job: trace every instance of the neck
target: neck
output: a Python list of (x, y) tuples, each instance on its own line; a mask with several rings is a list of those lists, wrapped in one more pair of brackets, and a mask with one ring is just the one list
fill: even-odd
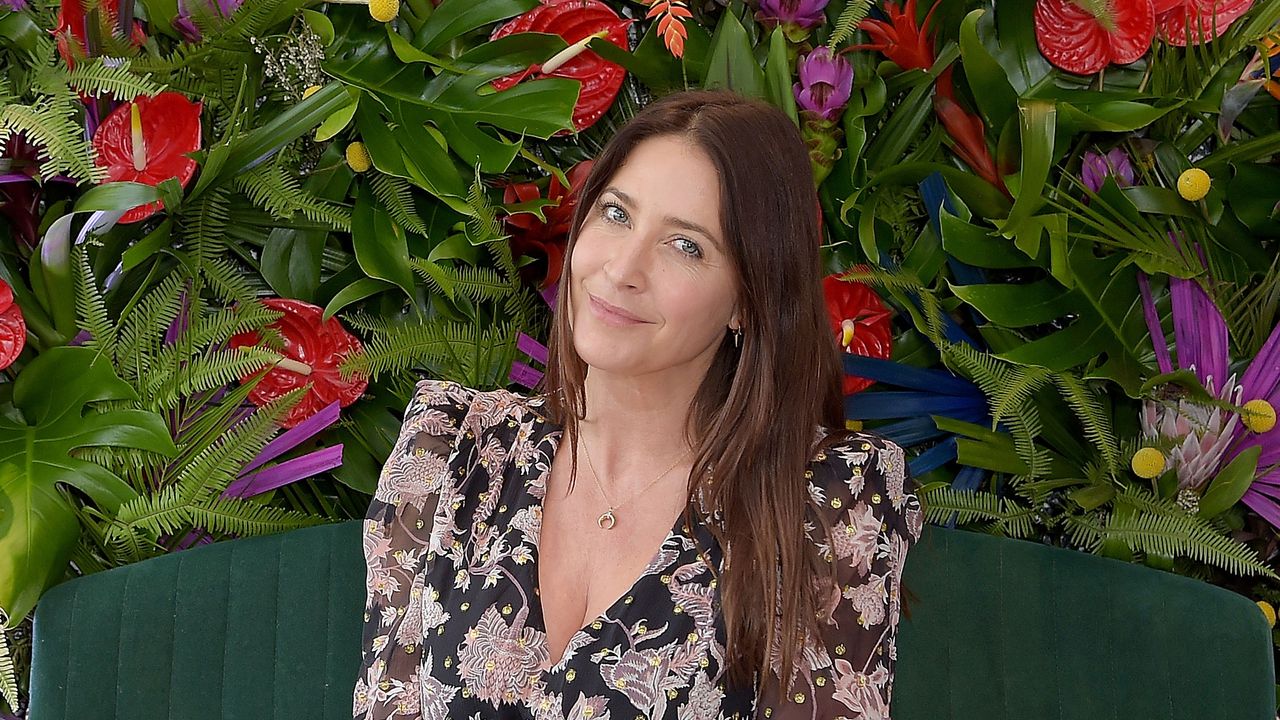
[(656, 376), (620, 376), (590, 367), (584, 383), (586, 395), (586, 418), (580, 422), (579, 443), (588, 443), (594, 466), (611, 492), (624, 494), (640, 488), (679, 459), (679, 463), (658, 484), (663, 485), (675, 478), (687, 478), (692, 462), (692, 450), (685, 433), (687, 414), (702, 377), (672, 377), (669, 372)]

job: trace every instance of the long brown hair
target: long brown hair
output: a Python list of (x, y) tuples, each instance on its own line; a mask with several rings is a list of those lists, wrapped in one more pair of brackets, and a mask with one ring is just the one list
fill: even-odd
[[(726, 663), (731, 683), (748, 685), (755, 672), (768, 679), (770, 653), (780, 645), (783, 672), (789, 677), (807, 632), (817, 636), (815, 574), (832, 573), (832, 565), (820, 559), (803, 531), (809, 497), (804, 470), (816, 449), (816, 428), (829, 429), (823, 446), (845, 438), (839, 359), (826, 316), (820, 278), (818, 202), (805, 145), (791, 120), (775, 107), (723, 90), (673, 93), (646, 106), (611, 139), (578, 189), (550, 339), (548, 370), (545, 379), (546, 409), (571, 439), (576, 474), (577, 422), (585, 416), (584, 382), (587, 366), (576, 352), (570, 327), (571, 257), (580, 230), (604, 188), (640, 141), (659, 136), (676, 136), (692, 142), (710, 157), (720, 176), (721, 227), (738, 276), (741, 347), (736, 349), (728, 330), (691, 405), (685, 432), (696, 453), (685, 511), (686, 520), (701, 514), (695, 491), (701, 481), (705, 500), (721, 515), (721, 524), (707, 522), (727, 558), (718, 581), (727, 636)], [(781, 637), (774, 629), (779, 610)]]

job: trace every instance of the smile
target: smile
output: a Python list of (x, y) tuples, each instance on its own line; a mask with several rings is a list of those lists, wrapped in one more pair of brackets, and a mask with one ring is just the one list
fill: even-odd
[(613, 326), (630, 326), (640, 324), (646, 324), (646, 321), (642, 320), (620, 308), (610, 305), (587, 292), (592, 313), (604, 323)]

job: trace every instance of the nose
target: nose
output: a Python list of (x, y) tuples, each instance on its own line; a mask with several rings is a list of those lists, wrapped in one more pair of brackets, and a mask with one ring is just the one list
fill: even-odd
[(636, 290), (643, 289), (648, 270), (650, 241), (644, 233), (635, 233), (624, 241), (616, 244), (603, 264), (602, 269), (606, 277), (616, 288)]

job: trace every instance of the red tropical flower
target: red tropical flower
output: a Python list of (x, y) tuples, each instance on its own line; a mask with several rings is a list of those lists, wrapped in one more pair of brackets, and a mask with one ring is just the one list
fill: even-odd
[[(578, 163), (565, 174), (571, 188), (563, 187), (553, 174), (547, 192), (547, 199), (559, 201), (557, 205), (544, 207), (545, 222), (531, 214), (523, 213), (506, 216), (505, 222), (511, 237), (511, 247), (515, 257), (526, 256), (534, 258), (535, 262), (521, 267), (522, 276), (542, 291), (559, 280), (567, 239), (576, 205), (576, 189), (581, 187), (595, 161), (587, 160)], [(542, 195), (537, 185), (531, 182), (510, 184), (504, 190), (504, 205), (539, 199)]]
[[(891, 312), (871, 288), (862, 283), (842, 280), (838, 274), (826, 276), (822, 281), (828, 314), (837, 342), (843, 352), (886, 360), (890, 355), (892, 340), (890, 320)], [(845, 374), (843, 380), (843, 391), (846, 395), (858, 392), (870, 386), (871, 380)]]
[(12, 289), (7, 282), (0, 280), (0, 369), (7, 368), (14, 362), (25, 346), (26, 336), (26, 328), (25, 321), (20, 308), (14, 300)]
[[(343, 408), (350, 405), (365, 391), (368, 379), (359, 374), (343, 379), (338, 367), (348, 355), (362, 348), (360, 340), (346, 330), (335, 317), (322, 322), (323, 310), (315, 305), (292, 299), (270, 298), (262, 301), (269, 308), (283, 312), (283, 316), (271, 325), (285, 340), (280, 352), (285, 358), (266, 374), (248, 395), (251, 401), (261, 406), (296, 388), (310, 387), (303, 398), (291, 409), (282, 422), (283, 427), (292, 428), (337, 400)], [(233, 347), (257, 346), (261, 341), (260, 333), (253, 331), (232, 336), (229, 344)], [(259, 373), (255, 372), (243, 377), (245, 381)]]
[(1186, 46), (1188, 38), (1197, 45), (1220, 36), (1240, 17), (1248, 11), (1252, 4), (1252, 0), (1154, 0), (1154, 6), (1156, 27), (1161, 38), (1175, 46)]
[[(57, 50), (69, 68), (73, 68), (76, 62), (84, 59), (88, 56), (87, 43), (87, 18), (84, 5), (81, 0), (62, 0), (57, 17), (57, 25), (54, 33), (57, 39)], [(98, 18), (100, 23), (98, 31), (98, 37), (108, 37), (116, 30), (120, 0), (100, 0)], [(135, 20), (132, 30), (131, 41), (136, 46), (142, 45), (146, 40), (141, 23)]]
[[(130, 181), (155, 186), (167, 179), (176, 177), (184, 187), (193, 176), (197, 163), (185, 154), (199, 149), (201, 140), (200, 103), (193, 103), (178, 92), (163, 92), (152, 98), (141, 96), (116, 108), (98, 127), (93, 138), (98, 164), (107, 169), (107, 182)], [(162, 202), (156, 201), (129, 210), (121, 219), (121, 223), (137, 222), (153, 214), (161, 208)]]
[(934, 12), (938, 6), (937, 0), (919, 25), (916, 24), (916, 0), (906, 0), (905, 6), (891, 1), (884, 4), (884, 12), (889, 18), (889, 22), (873, 19), (864, 19), (858, 27), (866, 32), (874, 42), (847, 48), (842, 52), (857, 50), (878, 50), (904, 70), (913, 69), (929, 69), (934, 63), (933, 39), (928, 27)]
[[(529, 32), (558, 34), (572, 47), (600, 35), (620, 48), (628, 49), (627, 28), (634, 21), (620, 18), (615, 11), (598, 0), (545, 0), (545, 2), (499, 27), (491, 34), (491, 41), (514, 33)], [(573, 123), (576, 130), (580, 131), (594, 124), (611, 106), (625, 78), (625, 70), (619, 65), (606, 61), (594, 52), (578, 46), (576, 54), (552, 67), (551, 72), (544, 72), (542, 64), (536, 64), (519, 73), (495, 80), (491, 84), (501, 92), (529, 77), (561, 77), (580, 80), (581, 88), (573, 114)], [(568, 134), (567, 130), (556, 134)]]
[[(858, 50), (872, 50), (880, 52), (904, 70), (929, 70), (935, 62), (934, 40), (930, 25), (933, 14), (939, 5), (939, 0), (935, 0), (922, 22), (917, 25), (916, 20), (917, 11), (916, 0), (907, 0), (903, 6), (887, 1), (883, 10), (889, 16), (889, 22), (867, 18), (858, 26), (873, 38), (875, 42), (846, 48), (843, 52)], [(986, 143), (984, 122), (980, 118), (964, 109), (956, 99), (951, 77), (952, 68), (948, 67), (939, 77), (934, 98), (935, 115), (955, 142), (953, 150), (972, 170), (988, 182), (1007, 193)]]
[(1083, 75), (1095, 73), (1112, 63), (1129, 64), (1141, 58), (1151, 46), (1155, 31), (1155, 11), (1151, 0), (1037, 0), (1034, 12), (1034, 21), (1038, 46), (1046, 59), (1060, 69)]

